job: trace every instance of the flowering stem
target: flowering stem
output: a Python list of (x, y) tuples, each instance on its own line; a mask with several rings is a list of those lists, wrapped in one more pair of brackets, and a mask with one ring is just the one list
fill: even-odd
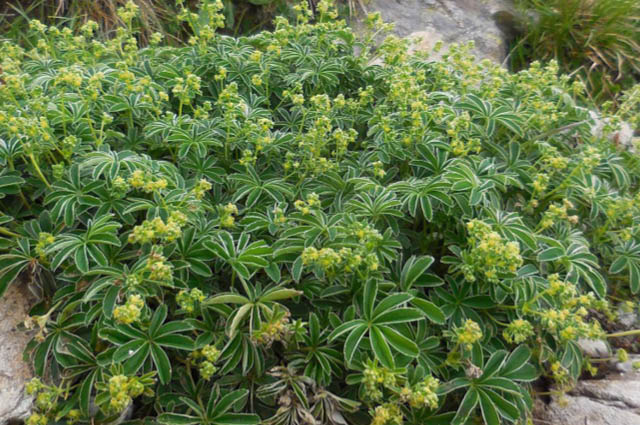
[(20, 235), (9, 230), (5, 228), (1, 227), (0, 228), (0, 234), (3, 234), (7, 236), (14, 237), (20, 237)]
[(640, 329), (635, 329), (633, 330), (625, 331), (607, 334), (606, 337), (609, 338), (622, 337), (627, 336), (640, 335)]
[(44, 182), (47, 187), (47, 188), (51, 189), (51, 186), (44, 175), (43, 174), (39, 166), (37, 161), (34, 156), (32, 152), (31, 154), (30, 152), (29, 157), (40, 179)]

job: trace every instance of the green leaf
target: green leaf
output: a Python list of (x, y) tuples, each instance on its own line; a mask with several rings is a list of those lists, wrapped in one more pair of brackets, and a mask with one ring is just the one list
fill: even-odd
[(171, 363), (167, 355), (161, 347), (153, 343), (150, 345), (151, 351), (151, 355), (153, 359), (161, 383), (165, 385), (169, 383), (171, 379), (171, 374), (172, 370)]
[(374, 323), (379, 324), (393, 324), (409, 322), (421, 320), (425, 317), (419, 310), (412, 308), (396, 308), (398, 309), (391, 310), (381, 314), (373, 319)]
[(249, 303), (249, 299), (247, 297), (237, 294), (233, 294), (229, 293), (227, 294), (223, 294), (217, 295), (208, 299), (204, 301), (204, 304), (210, 305), (231, 303), (234, 304), (245, 304)]
[(461, 425), (465, 424), (467, 420), (475, 409), (479, 401), (479, 397), (478, 393), (474, 388), (470, 388), (466, 393), (457, 410), (456, 415), (451, 423), (453, 425)]
[(269, 291), (259, 299), (263, 302), (266, 302), (283, 300), (295, 297), (300, 295), (304, 292), (292, 289), (283, 288), (281, 289), (277, 289)]
[(228, 413), (216, 418), (214, 423), (221, 425), (258, 425), (262, 422), (259, 416), (254, 414)]
[(483, 418), (486, 425), (500, 425), (500, 418), (496, 407), (490, 397), (481, 390), (479, 388), (478, 392), (479, 396), (479, 400)]
[(546, 249), (539, 253), (537, 257), (538, 261), (546, 262), (547, 261), (553, 261), (561, 258), (566, 255), (564, 249), (557, 247), (551, 247)]
[(182, 350), (190, 351), (194, 349), (193, 341), (189, 338), (181, 335), (170, 334), (168, 335), (160, 336), (154, 338), (154, 342), (159, 345), (166, 347)]
[(380, 362), (384, 366), (390, 368), (395, 368), (395, 363), (390, 348), (385, 338), (382, 333), (376, 326), (370, 328), (370, 344), (373, 351), (376, 357)]
[(170, 413), (161, 413), (157, 418), (158, 422), (162, 424), (171, 425), (196, 425), (202, 423), (200, 418), (182, 414)]
[(434, 261), (434, 258), (430, 256), (424, 256), (420, 257), (411, 257), (404, 265), (401, 276), (401, 287), (405, 291), (412, 287), (415, 282), (424, 274)]
[(363, 313), (365, 318), (371, 318), (373, 313), (374, 309), (375, 302), (378, 290), (378, 284), (374, 279), (370, 279), (365, 285), (364, 289), (363, 300)]
[(446, 318), (442, 310), (437, 306), (431, 302), (420, 298), (415, 298), (412, 300), (412, 304), (423, 312), (426, 317), (433, 322), (439, 324), (444, 324), (446, 319)]
[(356, 351), (368, 328), (365, 324), (361, 324), (356, 327), (352, 329), (345, 342), (344, 347), (344, 352), (345, 358), (347, 365), (351, 364), (353, 357)]
[(95, 380), (96, 373), (95, 371), (90, 373), (87, 377), (83, 379), (82, 384), (80, 389), (79, 404), (80, 409), (83, 414), (88, 416), (90, 411), (91, 398), (91, 394)]
[(239, 308), (230, 324), (228, 328), (228, 332), (229, 338), (233, 338), (236, 332), (237, 328), (241, 322), (249, 312), (252, 307), (253, 309), (253, 304), (245, 304)]
[(156, 310), (151, 318), (151, 322), (149, 326), (149, 335), (156, 335), (161, 326), (164, 322), (166, 318), (168, 313), (168, 309), (166, 304), (161, 304)]
[(379, 329), (380, 329), (391, 346), (403, 354), (414, 358), (418, 356), (419, 352), (418, 345), (392, 328), (387, 326), (380, 326)]

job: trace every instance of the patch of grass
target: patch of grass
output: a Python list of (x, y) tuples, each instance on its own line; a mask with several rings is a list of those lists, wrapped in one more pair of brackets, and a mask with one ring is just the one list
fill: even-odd
[(623, 89), (627, 88), (637, 81), (640, 74), (640, 3), (636, 0), (520, 0), (520, 5), (529, 17), (524, 26), (525, 32), (511, 53), (513, 69), (521, 69), (534, 60), (557, 60), (564, 72), (571, 73), (583, 80), (596, 101), (600, 102), (616, 97)]
[[(0, 34), (9, 39), (16, 40), (26, 46), (33, 47), (35, 41), (28, 34), (28, 24), (31, 19), (36, 19), (48, 25), (69, 26), (76, 30), (89, 20), (97, 22), (100, 30), (98, 34), (102, 37), (109, 37), (123, 24), (117, 13), (117, 9), (125, 4), (126, 0), (32, 0), (28, 1), (18, 0), (9, 0), (0, 5)], [(183, 25), (176, 18), (182, 3), (192, 10), (196, 10), (196, 1), (190, 0), (182, 1), (160, 0), (134, 0), (140, 11), (138, 23), (138, 36), (143, 44), (147, 44), (150, 35), (158, 31), (174, 44), (188, 39), (191, 34), (189, 28)], [(289, 0), (223, 0), (226, 27), (223, 32), (234, 35), (250, 33), (269, 27), (274, 16), (287, 12)]]

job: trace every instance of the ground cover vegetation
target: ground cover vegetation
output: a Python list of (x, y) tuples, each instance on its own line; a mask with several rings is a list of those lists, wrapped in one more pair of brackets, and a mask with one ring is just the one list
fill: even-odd
[[(541, 378), (566, 389), (588, 365), (575, 342), (579, 337), (605, 337), (599, 319), (613, 318), (611, 300), (632, 299), (640, 289), (638, 160), (603, 137), (594, 136), (583, 84), (561, 75), (555, 61), (513, 74), (487, 61), (478, 63), (466, 53), (470, 47), (455, 47), (439, 62), (407, 54), (404, 41), (391, 37), (375, 49), (372, 40), (389, 27), (372, 14), (369, 35), (357, 40), (325, 0), (318, 3), (314, 21), (306, 1), (297, 5), (295, 23), (278, 17), (274, 31), (237, 39), (215, 33), (224, 23), (221, 1), (208, 1), (196, 15), (185, 9), (180, 16), (195, 34), (184, 46), (169, 46), (155, 32), (141, 49), (134, 24), (140, 10), (131, 1), (117, 13), (124, 24), (110, 40), (94, 39), (97, 24), (88, 21), (77, 32), (30, 22), (37, 46), (26, 50), (10, 40), (1, 46), (0, 119), (0, 294), (10, 285), (28, 285), (42, 297), (25, 324), (35, 336), (26, 353), (38, 376), (26, 389), (37, 400), (29, 425), (106, 423), (130, 410), (132, 424), (403, 424), (526, 423), (531, 411), (531, 382)], [(605, 137), (620, 119), (637, 120), (639, 90), (629, 92), (615, 115), (606, 116)]]

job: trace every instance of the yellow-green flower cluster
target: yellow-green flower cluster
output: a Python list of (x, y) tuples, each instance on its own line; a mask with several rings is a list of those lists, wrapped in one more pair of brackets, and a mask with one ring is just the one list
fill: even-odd
[(222, 205), (218, 207), (219, 214), (220, 226), (224, 228), (230, 228), (234, 227), (235, 223), (235, 218), (239, 213), (238, 209), (236, 205), (232, 203), (228, 203), (227, 205)]
[(325, 248), (317, 249), (314, 247), (306, 247), (301, 254), (303, 265), (311, 265), (319, 267), (326, 273), (332, 275), (341, 270), (347, 272), (351, 272), (365, 264), (370, 271), (376, 271), (379, 267), (379, 262), (377, 256), (371, 253), (364, 256), (357, 252), (349, 248), (342, 248), (337, 251), (332, 248)]
[(134, 1), (130, 0), (123, 7), (117, 9), (117, 13), (120, 18), (124, 21), (126, 25), (130, 27), (133, 19), (138, 16), (139, 8)]
[(115, 375), (110, 378), (108, 382), (109, 402), (107, 409), (110, 413), (121, 413), (132, 402), (133, 398), (142, 395), (145, 389), (144, 385), (139, 381), (137, 377), (128, 377), (124, 375)]
[(36, 252), (40, 258), (42, 260), (46, 259), (46, 248), (50, 245), (54, 243), (55, 237), (51, 233), (45, 232), (40, 232), (38, 241), (35, 248)]
[(408, 402), (411, 407), (416, 408), (421, 408), (428, 407), (434, 410), (438, 405), (438, 397), (436, 392), (439, 386), (439, 380), (432, 376), (428, 376), (421, 382), (413, 387), (405, 386), (401, 391), (401, 398), (404, 402)]
[(212, 184), (208, 181), (205, 179), (200, 179), (193, 189), (196, 199), (200, 200), (204, 197), (205, 193), (211, 189), (212, 188)]
[(382, 389), (385, 387), (388, 388), (394, 388), (397, 384), (396, 373), (389, 369), (378, 365), (370, 361), (368, 361), (364, 370), (362, 383), (364, 387), (365, 394), (370, 400), (377, 401), (381, 399), (383, 395)]
[(25, 422), (26, 424), (39, 425), (45, 425), (49, 423), (49, 419), (56, 413), (58, 407), (58, 399), (64, 396), (64, 390), (58, 387), (45, 385), (38, 378), (34, 378), (25, 385), (25, 391), (28, 395), (35, 396), (34, 411)]
[(383, 178), (386, 174), (383, 163), (380, 161), (376, 161), (372, 163), (373, 167), (373, 175), (379, 178)]
[(220, 357), (221, 353), (215, 346), (210, 345), (206, 345), (199, 351), (194, 353), (194, 357), (199, 358), (203, 358), (203, 361), (198, 365), (198, 369), (200, 374), (202, 378), (208, 381), (214, 375), (218, 368), (214, 365)]
[(627, 351), (622, 348), (619, 348), (616, 353), (616, 357), (618, 361), (619, 362), (624, 363), (628, 361), (629, 357)]
[(201, 89), (201, 81), (200, 77), (187, 71), (185, 78), (181, 77), (176, 78), (175, 84), (172, 90), (172, 92), (179, 100), (183, 105), (190, 105), (193, 99), (198, 95), (202, 94)]
[(391, 403), (387, 403), (376, 407), (372, 415), (373, 417), (371, 425), (403, 425), (403, 415), (401, 410), (399, 406), (395, 404)]
[(113, 314), (114, 319), (119, 323), (125, 324), (129, 324), (134, 323), (140, 320), (142, 311), (145, 305), (143, 298), (137, 294), (133, 294), (128, 297), (127, 302), (123, 305), (115, 307)]
[(569, 374), (566, 368), (562, 365), (560, 361), (556, 361), (551, 364), (550, 368), (552, 375), (552, 377), (556, 383), (562, 386), (566, 385), (569, 379)]
[(579, 294), (575, 286), (571, 283), (562, 280), (558, 274), (548, 276), (549, 286), (546, 290), (542, 291), (533, 299), (525, 303), (522, 310), (531, 320), (539, 323), (541, 328), (563, 342), (576, 340), (580, 338), (598, 339), (602, 336), (603, 332), (599, 324), (596, 320), (587, 323), (586, 318), (590, 309), (601, 311), (611, 317), (607, 301), (596, 299), (593, 293)]
[(34, 413), (29, 416), (25, 422), (26, 425), (47, 425), (49, 422), (48, 418), (44, 415), (38, 413)]
[(335, 143), (335, 149), (331, 153), (334, 157), (339, 158), (343, 156), (347, 151), (349, 145), (354, 143), (357, 137), (357, 131), (354, 129), (350, 129), (346, 131), (341, 129), (335, 129), (333, 132), (333, 139)]
[(592, 146), (587, 146), (584, 150), (581, 155), (582, 164), (584, 171), (588, 173), (592, 171), (596, 167), (601, 163), (602, 155), (598, 149)]
[(272, 210), (273, 219), (273, 223), (279, 226), (283, 225), (287, 222), (287, 218), (283, 209), (277, 206)]
[(540, 228), (546, 229), (561, 221), (565, 221), (573, 225), (577, 224), (579, 219), (577, 215), (569, 215), (567, 211), (575, 206), (570, 201), (565, 199), (562, 205), (558, 204), (550, 204), (548, 208), (539, 224)]
[(310, 214), (313, 209), (320, 207), (320, 203), (319, 196), (313, 192), (307, 195), (306, 200), (296, 200), (294, 203), (294, 207), (303, 214)]
[(290, 319), (290, 314), (287, 310), (276, 308), (272, 314), (264, 321), (260, 324), (259, 328), (252, 333), (251, 338), (255, 343), (269, 347), (275, 342), (282, 342), (288, 340), (291, 334)]
[(164, 282), (171, 282), (173, 278), (172, 270), (172, 266), (166, 262), (166, 258), (161, 254), (159, 249), (153, 251), (149, 256), (147, 260), (145, 271), (149, 272), (148, 278), (153, 281)]
[(156, 192), (161, 190), (167, 188), (168, 184), (167, 180), (163, 178), (154, 179), (150, 173), (146, 173), (141, 170), (135, 170), (132, 174), (128, 179), (128, 183), (135, 189), (140, 189), (147, 193)]
[(160, 241), (171, 242), (180, 237), (182, 233), (181, 228), (187, 223), (187, 219), (186, 215), (179, 211), (173, 211), (170, 215), (166, 223), (159, 216), (151, 220), (145, 220), (141, 225), (135, 226), (128, 239), (130, 243), (154, 243)]
[(467, 228), (469, 235), (468, 242), (470, 247), (469, 256), (469, 261), (464, 266), (463, 271), (465, 275), (465, 279), (471, 282), (475, 281), (475, 273), (482, 273), (489, 282), (497, 282), (501, 275), (515, 273), (522, 264), (523, 260), (520, 254), (519, 243), (512, 241), (506, 242), (500, 234), (492, 230), (491, 226), (479, 220), (475, 219), (467, 223)]
[(347, 229), (351, 235), (356, 237), (358, 242), (366, 251), (370, 251), (378, 247), (383, 238), (379, 231), (369, 224), (365, 224), (360, 222), (355, 222)]
[(533, 326), (529, 321), (522, 319), (517, 319), (509, 323), (507, 327), (503, 332), (503, 336), (506, 341), (510, 343), (520, 344), (525, 341), (529, 338), (534, 335), (534, 331)]
[(176, 297), (176, 301), (179, 306), (188, 313), (193, 313), (197, 304), (203, 302), (206, 298), (202, 291), (198, 288), (194, 288), (190, 290), (192, 291), (181, 290)]
[(474, 321), (470, 319), (467, 319), (462, 326), (455, 328), (454, 332), (454, 336), (455, 342), (463, 346), (468, 350), (472, 349), (472, 345), (483, 338), (483, 333), (479, 325)]

